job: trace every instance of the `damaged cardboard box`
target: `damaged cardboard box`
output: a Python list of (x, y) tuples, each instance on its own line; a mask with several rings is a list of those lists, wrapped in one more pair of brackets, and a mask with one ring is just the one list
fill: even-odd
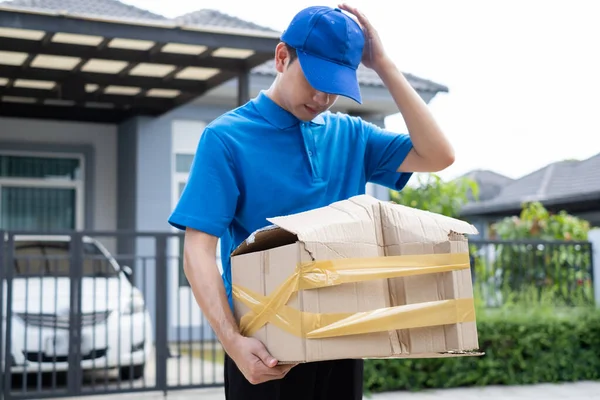
[(468, 247), (467, 234), (477, 233), (476, 229), (466, 222), (362, 195), (306, 212), (268, 219), (273, 225), (255, 232), (232, 253), (231, 263), (235, 315), (243, 334), (260, 339), (273, 356), (283, 363), (350, 358), (419, 358), (479, 355)]

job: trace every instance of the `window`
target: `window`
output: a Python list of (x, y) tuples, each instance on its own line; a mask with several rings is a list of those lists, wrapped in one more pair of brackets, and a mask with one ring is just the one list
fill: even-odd
[(191, 168), (191, 166), (193, 162), (194, 154), (176, 154), (176, 167), (175, 169), (176, 173), (183, 173), (188, 174)]
[(82, 229), (83, 225), (83, 176), (84, 160), (82, 155), (74, 154), (52, 154), (9, 152), (0, 152), (0, 229), (43, 231), (48, 231)]
[[(180, 239), (179, 246), (179, 268), (178, 266), (179, 274), (179, 286), (190, 286), (185, 274), (183, 267), (183, 261), (184, 241)], [(181, 196), (181, 192), (182, 193), (185, 186), (185, 181), (181, 182), (180, 181), (178, 187), (179, 189), (179, 196)]]

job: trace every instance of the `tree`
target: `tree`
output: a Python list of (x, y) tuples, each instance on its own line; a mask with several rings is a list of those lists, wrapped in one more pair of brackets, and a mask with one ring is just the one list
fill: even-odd
[(429, 211), (455, 218), (458, 218), (461, 209), (469, 200), (469, 192), (476, 200), (479, 192), (478, 184), (473, 180), (465, 177), (446, 182), (435, 174), (428, 174), (426, 175), (418, 175), (418, 186), (414, 187), (407, 186), (401, 191), (391, 191), (391, 200), (397, 203), (411, 207)]
[(540, 202), (533, 202), (529, 203), (525, 203), (519, 216), (505, 218), (494, 224), (492, 228), (500, 239), (508, 240), (529, 239), (569, 241), (586, 241), (590, 229), (590, 225), (588, 221), (582, 219), (571, 215), (564, 211), (554, 214), (550, 213)]
[(539, 202), (525, 203), (519, 216), (507, 217), (494, 224), (492, 229), (499, 239), (512, 242), (498, 245), (494, 271), (501, 274), (503, 283), (512, 291), (524, 292), (533, 288), (538, 295), (549, 294), (564, 305), (582, 301), (586, 303), (593, 301), (591, 275), (591, 248), (586, 242), (590, 226), (589, 222), (562, 211), (552, 214)]

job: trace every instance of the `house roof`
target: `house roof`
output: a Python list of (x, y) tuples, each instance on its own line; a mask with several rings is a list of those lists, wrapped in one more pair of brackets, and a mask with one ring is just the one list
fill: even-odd
[(192, 100), (225, 82), (248, 73), (254, 67), (272, 58), (273, 49), (279, 41), (279, 35), (275, 32), (241, 26), (187, 25), (114, 0), (15, 0), (0, 3), (0, 116), (78, 120), (115, 123), (136, 115), (160, 115)]
[[(434, 93), (445, 92), (449, 92), (448, 87), (416, 76), (405, 72), (404, 75), (415, 90), (422, 92), (430, 92)], [(361, 86), (366, 87), (384, 87), (383, 83), (376, 72), (360, 64), (357, 72), (358, 79)], [(254, 74), (266, 76), (275, 76), (274, 60), (270, 60), (252, 69), (252, 73)]]
[[(498, 196), (502, 189), (507, 185), (513, 181), (513, 179), (493, 171), (487, 170), (472, 170), (456, 179), (468, 178), (476, 182), (479, 190), (478, 197), (478, 201), (483, 201), (490, 200)], [(470, 192), (469, 193), (469, 197), (471, 201), (475, 201)]]
[(274, 32), (278, 33), (277, 31), (271, 28), (262, 26), (212, 9), (203, 9), (185, 14), (175, 18), (172, 20), (188, 25), (199, 25), (214, 26), (238, 28), (263, 31)]
[(10, 1), (6, 1), (0, 4), (17, 7), (51, 11), (65, 11), (72, 14), (83, 14), (110, 17), (114, 17), (145, 20), (168, 20), (164, 16), (156, 14), (146, 10), (114, 0), (14, 0)]
[(480, 215), (505, 212), (521, 208), (521, 205), (525, 202), (539, 201), (547, 205), (559, 205), (596, 199), (600, 200), (600, 153), (583, 161), (570, 160), (553, 163), (505, 185), (497, 196), (485, 201), (469, 203), (461, 210), (461, 215)]
[[(115, 0), (13, 0), (0, 2), (0, 61), (0, 94), (0, 115), (117, 122), (135, 115), (159, 115), (200, 96), (215, 87), (248, 71), (252, 74), (274, 76), (273, 50), (279, 41), (280, 32), (213, 10), (200, 10), (171, 19)], [(447, 87), (406, 73), (409, 81), (417, 91), (435, 93), (448, 91)], [(384, 86), (376, 73), (361, 66), (359, 70), (359, 80), (362, 86)], [(79, 113), (66, 106), (78, 107)]]

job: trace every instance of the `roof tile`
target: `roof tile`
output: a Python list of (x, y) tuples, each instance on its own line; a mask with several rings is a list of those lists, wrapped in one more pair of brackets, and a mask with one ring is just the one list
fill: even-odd
[(535, 201), (558, 201), (562, 198), (569, 198), (580, 195), (600, 193), (600, 154), (581, 161), (571, 160), (555, 162), (513, 181), (505, 186), (497, 197), (487, 201), (474, 202), (465, 206), (463, 210), (465, 215), (471, 215), (484, 213), (488, 210), (495, 210), (512, 209), (524, 202)]
[(187, 25), (200, 25), (224, 27), (246, 29), (273, 32), (277, 32), (270, 28), (266, 27), (228, 15), (216, 10), (208, 9), (203, 9), (196, 11), (174, 18), (173, 20), (179, 23)]
[(65, 11), (70, 13), (122, 18), (157, 20), (169, 20), (165, 17), (121, 2), (116, 0), (13, 0), (0, 3), (0, 4), (32, 9), (58, 11)]

